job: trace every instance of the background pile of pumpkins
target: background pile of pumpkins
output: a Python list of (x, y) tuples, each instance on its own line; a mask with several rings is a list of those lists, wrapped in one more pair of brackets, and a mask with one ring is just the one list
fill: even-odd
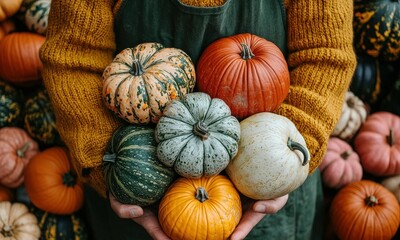
[[(342, 115), (330, 139), (327, 153), (320, 167), (323, 180), (327, 214), (327, 224), (326, 239), (367, 239), (367, 236), (375, 236), (371, 239), (387, 239), (399, 237), (400, 167), (400, 7), (399, 1), (381, 0), (354, 0), (354, 46), (358, 59), (357, 66), (343, 109)], [(56, 128), (54, 114), (46, 91), (41, 84), (41, 63), (37, 52), (45, 39), (50, 0), (10, 0), (0, 2), (0, 171), (0, 218), (5, 219), (12, 219), (15, 225), (25, 223), (26, 228), (13, 232), (18, 239), (54, 239), (68, 238), (89, 239), (84, 217), (81, 212), (83, 201), (82, 183), (76, 180)], [(9, 227), (0, 221), (1, 234), (6, 235)], [(159, 138), (153, 141), (162, 141), (162, 131), (158, 128)], [(230, 106), (233, 113), (239, 114), (240, 110)], [(183, 183), (176, 182), (177, 187), (185, 187)], [(199, 190), (199, 197), (205, 197), (204, 192)], [(109, 145), (107, 153), (112, 153), (113, 149)], [(240, 205), (230, 207), (240, 211)], [(178, 220), (174, 219), (164, 222), (173, 222)], [(217, 179), (222, 184), (224, 180)], [(111, 110), (116, 108), (111, 105)], [(114, 137), (118, 138), (117, 132)]]

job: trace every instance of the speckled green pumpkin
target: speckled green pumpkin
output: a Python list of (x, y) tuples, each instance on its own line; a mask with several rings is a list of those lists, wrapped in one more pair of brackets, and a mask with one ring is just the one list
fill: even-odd
[(154, 128), (149, 126), (127, 125), (118, 128), (113, 134), (107, 146), (103, 159), (103, 164), (107, 189), (120, 203), (133, 204), (141, 206), (147, 206), (152, 204), (161, 199), (167, 189), (175, 178), (175, 174), (173, 170), (159, 162), (156, 152), (157, 144), (154, 137)]
[(226, 103), (220, 99), (216, 98), (211, 99), (208, 94), (200, 92), (188, 93), (182, 100), (172, 100), (166, 107), (156, 127), (155, 134), (158, 143), (157, 150), (158, 159), (166, 165), (172, 167), (180, 175), (187, 178), (193, 178), (208, 177), (216, 175), (223, 171), (229, 163), (232, 158), (237, 154), (240, 135), (240, 123), (231, 113), (230, 109)]
[(40, 240), (85, 240), (89, 239), (88, 229), (84, 220), (84, 218), (77, 213), (65, 215), (61, 215), (51, 214), (40, 209), (36, 207), (31, 207), (31, 212), (37, 217), (39, 226), (41, 230)]
[(380, 58), (390, 61), (393, 61), (399, 58), (400, 54), (400, 0), (375, 0), (373, 1), (354, 1), (354, 17), (353, 21), (354, 37), (354, 44), (357, 52), (369, 55), (373, 57)]
[(14, 87), (8, 83), (4, 82), (5, 81), (0, 81), (0, 127), (13, 126), (17, 126), (20, 122), (21, 108), (22, 110), (21, 101), (21, 96), (19, 90)]
[(56, 127), (56, 121), (53, 109), (47, 91), (43, 88), (38, 88), (34, 94), (30, 98), (26, 99), (24, 106), (24, 127), (31, 137), (35, 139), (42, 144), (47, 146), (58, 145), (62, 144), (58, 131)]

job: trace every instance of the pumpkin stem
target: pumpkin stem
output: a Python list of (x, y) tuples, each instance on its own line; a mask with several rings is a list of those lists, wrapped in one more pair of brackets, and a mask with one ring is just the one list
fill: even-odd
[(198, 121), (193, 127), (193, 132), (196, 136), (200, 137), (203, 141), (208, 139), (209, 135), (208, 128), (202, 121)]
[(209, 199), (208, 193), (207, 192), (204, 187), (198, 187), (196, 191), (196, 199), (198, 200), (202, 203), (207, 200)]
[(32, 142), (26, 142), (22, 147), (18, 149), (16, 153), (18, 157), (23, 158), (25, 155), (26, 150), (28, 149), (31, 143)]
[(367, 203), (367, 206), (372, 207), (378, 204), (378, 200), (375, 196), (371, 195), (372, 196), (368, 196), (365, 200), (366, 205)]
[(135, 76), (139, 76), (143, 74), (144, 72), (144, 71), (143, 67), (139, 61), (140, 60), (134, 59), (133, 62), (133, 64), (129, 72), (131, 74)]
[(114, 163), (116, 159), (116, 154), (114, 153), (108, 154), (110, 153), (106, 153), (103, 157), (103, 161), (106, 162)]
[(3, 228), (2, 228), (0, 232), (3, 236), (7, 238), (8, 237), (13, 238), (14, 235), (13, 230), (11, 226), (7, 224), (5, 224)]
[(66, 186), (71, 187), (75, 185), (76, 183), (76, 178), (72, 171), (70, 171), (66, 173), (62, 176), (63, 184)]
[(302, 145), (299, 143), (294, 141), (290, 138), (288, 138), (287, 145), (288, 147), (291, 151), (298, 150), (303, 154), (303, 161), (302, 166), (304, 166), (308, 163), (310, 158), (309, 157), (309, 153), (307, 149)]
[(341, 155), (341, 159), (342, 158), (346, 160), (351, 154), (353, 152), (350, 150), (346, 150), (345, 152), (341, 153), (340, 157)]
[(242, 59), (247, 60), (253, 58), (255, 56), (252, 52), (250, 48), (247, 44), (243, 43), (241, 43), (242, 49), (241, 54), (240, 54), (242, 58)]
[(390, 128), (389, 135), (387, 137), (387, 141), (390, 146), (393, 146), (395, 141), (394, 137), (394, 133), (393, 128)]

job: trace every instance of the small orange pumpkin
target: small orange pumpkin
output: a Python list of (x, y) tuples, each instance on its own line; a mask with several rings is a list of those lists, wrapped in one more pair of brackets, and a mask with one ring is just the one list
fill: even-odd
[(222, 175), (218, 175), (208, 178), (203, 177), (198, 179), (180, 178), (171, 185), (162, 199), (159, 206), (159, 221), (164, 232), (172, 239), (189, 240), (195, 239), (199, 240), (208, 239), (227, 239), (236, 227), (241, 218), (242, 212), (240, 197), (236, 189), (227, 177)]
[(23, 172), (26, 166), (32, 157), (39, 153), (39, 147), (36, 141), (31, 138), (25, 130), (17, 127), (5, 127), (0, 129), (0, 174), (0, 184), (10, 188), (15, 188), (20, 186), (24, 181), (24, 176)]
[(395, 235), (400, 223), (400, 206), (394, 195), (382, 185), (370, 180), (361, 180), (347, 185), (336, 194), (331, 203), (330, 210), (330, 218), (334, 232), (342, 240), (365, 240), (390, 239)]
[(37, 207), (45, 211), (56, 214), (72, 214), (82, 207), (84, 198), (83, 189), (83, 183), (77, 179), (71, 168), (72, 167), (65, 148), (59, 147), (50, 147), (33, 157), (25, 169), (25, 188), (31, 202)]
[(327, 150), (322, 162), (320, 165), (320, 169), (323, 181), (325, 185), (331, 188), (339, 189), (343, 187), (351, 182), (360, 181), (363, 175), (363, 171), (358, 154), (353, 150), (352, 146), (345, 141), (339, 138), (335, 137), (331, 137), (328, 142)]

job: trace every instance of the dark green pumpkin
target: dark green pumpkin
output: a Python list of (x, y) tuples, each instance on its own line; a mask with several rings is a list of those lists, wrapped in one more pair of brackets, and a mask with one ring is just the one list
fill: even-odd
[[(384, 97), (381, 103), (380, 108), (381, 111), (387, 111), (400, 116), (400, 71), (398, 71), (396, 76), (393, 77), (393, 83), (388, 94)], [(397, 65), (398, 63), (400, 67), (400, 61), (398, 61)]]
[(0, 80), (0, 127), (12, 126), (16, 126), (20, 124), (20, 118), (22, 110), (21, 97), (22, 97), (20, 91), (16, 88), (8, 83)]
[(31, 137), (35, 139), (41, 143), (47, 146), (58, 145), (62, 144), (58, 131), (56, 127), (56, 123), (55, 116), (53, 110), (47, 91), (43, 88), (38, 88), (33, 96), (25, 100), (24, 109), (24, 127)]
[(175, 178), (175, 174), (173, 169), (167, 167), (158, 160), (156, 151), (157, 145), (154, 135), (154, 128), (149, 126), (127, 125), (119, 128), (114, 132), (107, 146), (103, 159), (104, 169), (107, 189), (120, 203), (133, 204), (141, 206), (147, 206), (152, 204), (161, 199), (167, 189)]
[(40, 209), (36, 207), (31, 207), (31, 212), (37, 217), (39, 226), (41, 230), (41, 235), (40, 240), (85, 240), (89, 239), (88, 229), (85, 222), (83, 217), (79, 215), (81, 213), (77, 213), (66, 215), (61, 215), (51, 214)]
[(399, 0), (365, 0), (361, 1), (354, 1), (354, 16), (353, 20), (354, 38), (354, 44), (357, 52), (369, 55), (376, 58), (381, 58), (389, 61), (393, 61), (399, 58), (400, 52), (400, 4)]

